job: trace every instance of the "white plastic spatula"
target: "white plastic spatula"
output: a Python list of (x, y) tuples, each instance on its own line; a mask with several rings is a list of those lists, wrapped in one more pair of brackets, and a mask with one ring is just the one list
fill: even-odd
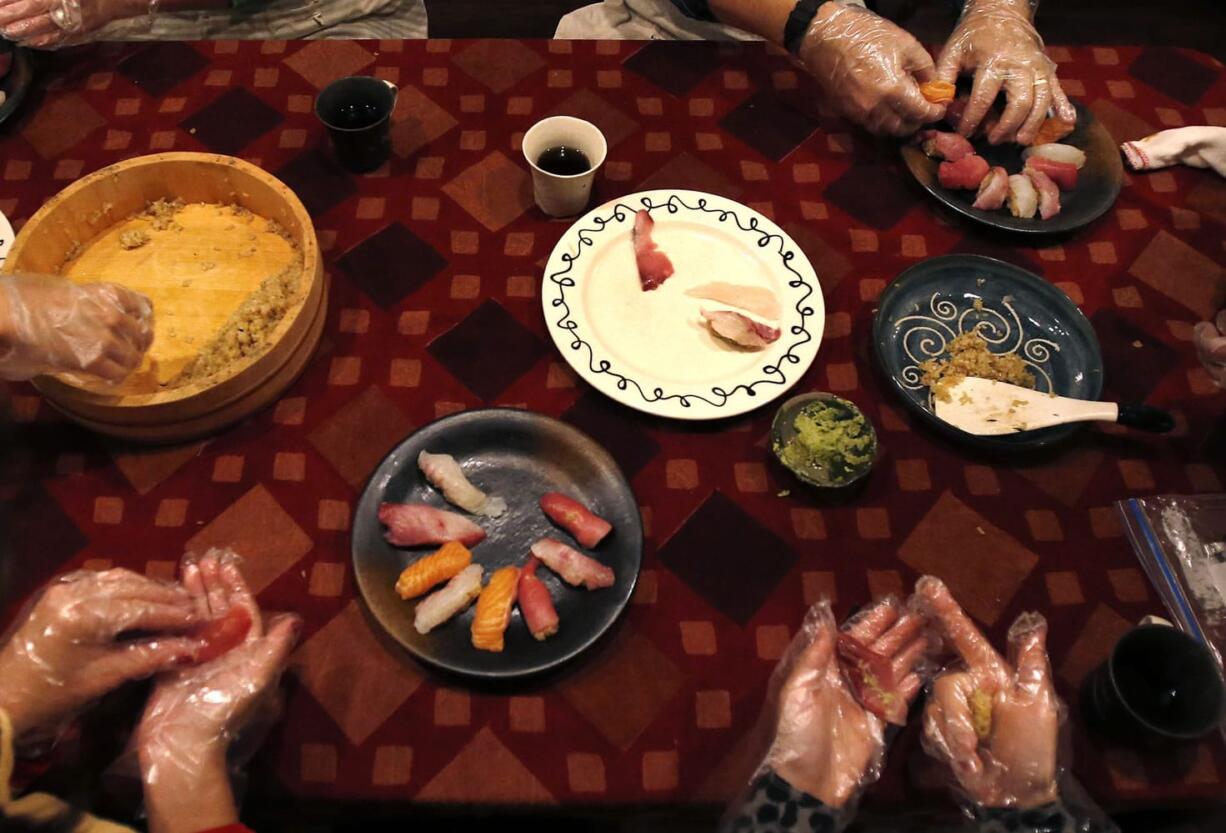
[(949, 401), (934, 397), (935, 413), (941, 419), (965, 432), (981, 436), (1004, 435), (1062, 424), (1086, 421), (1108, 421), (1155, 433), (1166, 433), (1174, 427), (1174, 420), (1168, 412), (1146, 405), (1127, 405), (1054, 396), (1011, 384), (967, 376), (949, 388)]

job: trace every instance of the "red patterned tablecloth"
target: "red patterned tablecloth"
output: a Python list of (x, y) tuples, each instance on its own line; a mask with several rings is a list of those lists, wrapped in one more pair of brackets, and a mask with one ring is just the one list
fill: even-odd
[[(332, 305), (320, 354), (278, 405), (208, 442), (151, 451), (118, 447), (66, 424), (25, 385), (11, 389), (15, 434), (3, 461), (16, 569), (7, 569), (8, 618), (25, 592), (58, 571), (119, 565), (170, 579), (181, 552), (226, 543), (246, 554), (248, 575), (266, 607), (297, 610), (306, 618), (284, 721), (261, 753), (261, 764), (290, 796), (397, 801), (597, 804), (724, 801), (745, 775), (744, 745), (770, 672), (809, 603), (829, 593), (841, 614), (879, 594), (904, 590), (924, 571), (941, 575), (996, 639), (1023, 609), (1045, 611), (1059, 689), (1068, 700), (1121, 631), (1159, 606), (1118, 527), (1111, 502), (1131, 495), (1221, 489), (1226, 472), (1225, 398), (1193, 360), (1190, 329), (1221, 302), (1226, 260), (1226, 183), (1209, 173), (1182, 168), (1128, 178), (1116, 207), (1072, 238), (1026, 247), (947, 218), (909, 182), (893, 152), (818, 109), (813, 88), (779, 52), (757, 45), (433, 41), (169, 44), (78, 49), (47, 58), (40, 89), (0, 137), (0, 208), (17, 224), (78, 175), (134, 155), (167, 150), (210, 150), (247, 157), (292, 185), (313, 214), (333, 281)], [(602, 199), (653, 187), (693, 187), (738, 199), (780, 222), (813, 261), (830, 312), (820, 355), (801, 386), (835, 391), (859, 402), (878, 425), (886, 453), (864, 494), (847, 506), (821, 506), (769, 464), (764, 442), (771, 409), (729, 423), (690, 425), (654, 420), (614, 405), (576, 380), (549, 343), (538, 301), (542, 264), (565, 226), (536, 212), (518, 142), (533, 121), (553, 112), (585, 116), (603, 128), (611, 149), (597, 188)], [(378, 641), (356, 601), (347, 545), (352, 507), (369, 470), (391, 444), (440, 414), (491, 404), (523, 406), (573, 422), (607, 446), (633, 481), (649, 534), (639, 588), (621, 627), (587, 662), (529, 690), (478, 693), (439, 679)], [(976, 458), (912, 424), (876, 378), (866, 344), (875, 299), (895, 274), (924, 258), (955, 251), (992, 253), (1045, 275), (1087, 311), (1103, 344), (1107, 395), (1167, 405), (1180, 416), (1176, 434), (1161, 440), (1103, 429), (1048, 457), (1004, 462)], [(1203, 55), (1161, 48), (1052, 48), (1066, 86), (1121, 140), (1182, 124), (1226, 123), (1226, 86), (1221, 65)], [(1104, 803), (1221, 797), (1226, 758), (1218, 741), (1174, 755), (1139, 756), (1074, 733), (1077, 774)], [(335, 169), (311, 104), (328, 80), (368, 72), (401, 85), (391, 164), (365, 177)], [(869, 801), (915, 801), (924, 780), (913, 726), (893, 751), (890, 772)]]

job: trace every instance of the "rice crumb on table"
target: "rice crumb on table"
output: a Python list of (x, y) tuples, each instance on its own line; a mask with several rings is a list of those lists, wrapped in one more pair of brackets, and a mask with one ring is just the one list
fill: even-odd
[(950, 389), (968, 376), (1003, 382), (1033, 389), (1036, 383), (1035, 377), (1027, 368), (1025, 361), (1014, 352), (994, 353), (989, 350), (987, 343), (976, 330), (959, 335), (950, 341), (946, 351), (947, 355), (922, 362), (919, 367), (923, 374), (920, 383), (930, 388), (935, 398), (946, 402), (951, 401)]

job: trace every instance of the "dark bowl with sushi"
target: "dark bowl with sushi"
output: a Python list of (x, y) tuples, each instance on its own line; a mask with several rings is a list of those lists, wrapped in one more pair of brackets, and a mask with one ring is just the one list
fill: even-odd
[[(1059, 140), (1059, 144), (1072, 146), (1085, 153), (1085, 164), (1076, 173), (1076, 185), (1072, 190), (1060, 191), (1060, 212), (1049, 219), (1017, 217), (1012, 215), (1007, 205), (997, 210), (985, 210), (973, 207), (977, 190), (956, 190), (941, 186), (938, 174), (941, 160), (927, 156), (920, 145), (913, 143), (902, 144), (901, 153), (907, 168), (924, 190), (938, 201), (962, 216), (991, 228), (1027, 234), (1054, 234), (1067, 233), (1086, 226), (1107, 212), (1116, 201), (1123, 182), (1123, 167), (1116, 142), (1102, 123), (1084, 106), (1075, 103), (1078, 119), (1073, 132)], [(982, 157), (990, 167), (1002, 166), (1010, 175), (1022, 172), (1025, 162), (1023, 154), (1028, 148), (1014, 143), (992, 145), (984, 137), (972, 137), (970, 141), (975, 153)], [(945, 125), (933, 125), (942, 130), (952, 129)]]
[(6, 121), (20, 106), (33, 83), (34, 72), (29, 50), (18, 47), (8, 41), (0, 40), (0, 93), (4, 99), (0, 103), (0, 123)]

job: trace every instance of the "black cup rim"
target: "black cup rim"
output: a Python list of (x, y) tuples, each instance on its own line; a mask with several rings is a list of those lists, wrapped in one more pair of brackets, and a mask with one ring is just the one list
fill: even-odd
[[(362, 76), (348, 76), (331, 81), (315, 98), (314, 111), (317, 118), (328, 130), (344, 133), (359, 133), (377, 128), (389, 120), (394, 112), (399, 90), (382, 79), (371, 76)], [(377, 121), (361, 127), (353, 128), (334, 125), (320, 113), (320, 102), (328, 91), (338, 84), (352, 80), (375, 81), (391, 93), (391, 104), (386, 113)]]
[(1138, 633), (1153, 631), (1171, 632), (1188, 641), (1206, 654), (1211, 667), (1216, 668), (1216, 664), (1206, 647), (1187, 633), (1170, 625), (1154, 624), (1138, 625), (1131, 629), (1118, 640), (1107, 659), (1107, 679), (1120, 706), (1142, 727), (1160, 737), (1178, 740), (1193, 740), (1203, 737), (1221, 723), (1223, 716), (1223, 704), (1226, 699), (1226, 689), (1219, 674), (1215, 672), (1211, 676), (1213, 686), (1217, 688), (1218, 714), (1200, 730), (1192, 732), (1179, 732), (1157, 726), (1137, 713), (1118, 686), (1115, 671), (1115, 663), (1121, 647), (1126, 640)]

